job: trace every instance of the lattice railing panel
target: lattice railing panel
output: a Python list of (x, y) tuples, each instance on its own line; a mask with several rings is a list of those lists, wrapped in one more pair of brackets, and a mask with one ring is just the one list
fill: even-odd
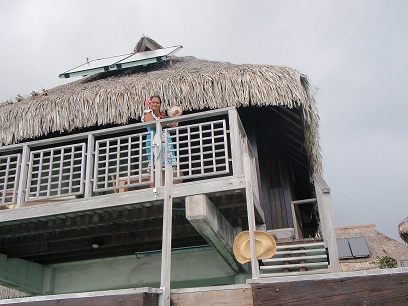
[(198, 177), (226, 174), (230, 172), (228, 137), (228, 133), (225, 120), (219, 120), (210, 122), (195, 124), (173, 128), (168, 130), (170, 132), (166, 134), (167, 139), (170, 139), (172, 146), (167, 146), (167, 152), (166, 157), (177, 162), (169, 162), (175, 166), (176, 177), (184, 176), (184, 179)]
[(19, 177), (19, 172), (21, 160), (21, 154), (13, 154), (2, 156), (0, 156), (0, 206), (16, 204), (17, 198), (18, 185)]
[(119, 137), (97, 140), (95, 148), (94, 177), (94, 181), (93, 185), (94, 191), (103, 191), (115, 189), (125, 186), (136, 186), (153, 182), (152, 167), (153, 154), (151, 148), (151, 144), (152, 132), (144, 132), (142, 133)]
[(72, 195), (78, 195), (83, 193), (84, 177), (85, 177), (86, 147), (85, 142), (76, 144), (39, 150), (31, 151), (29, 161), (29, 168), (27, 182), (27, 186), (26, 201), (35, 200), (47, 197), (56, 197)]

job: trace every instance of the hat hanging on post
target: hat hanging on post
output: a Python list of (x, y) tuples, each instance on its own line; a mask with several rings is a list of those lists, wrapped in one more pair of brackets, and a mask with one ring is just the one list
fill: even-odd
[[(264, 259), (271, 258), (276, 252), (276, 242), (272, 235), (262, 231), (254, 231), (255, 240), (256, 254), (257, 259)], [(249, 231), (243, 231), (237, 235), (234, 241), (233, 248), (233, 252), (235, 257), (239, 263), (243, 264), (251, 260), (250, 242), (249, 235)]]

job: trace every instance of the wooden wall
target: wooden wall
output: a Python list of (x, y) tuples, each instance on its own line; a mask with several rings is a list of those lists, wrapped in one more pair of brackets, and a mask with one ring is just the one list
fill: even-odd
[(391, 268), (389, 273), (374, 272), (365, 274), (338, 273), (339, 277), (329, 277), (318, 279), (300, 280), (296, 281), (258, 284), (252, 284), (254, 306), (266, 305), (331, 305), (329, 306), (342, 305), (408, 305), (408, 269), (403, 273), (393, 273)]
[(200, 306), (212, 306), (216, 305), (231, 306), (248, 306), (253, 305), (253, 298), (251, 286), (239, 285), (238, 284), (237, 288), (232, 288), (235, 286), (230, 286), (230, 288), (222, 287), (218, 290), (214, 287), (208, 289), (202, 288), (199, 290), (185, 290), (181, 292), (177, 292), (171, 293), (171, 306), (189, 306), (193, 305)]
[(258, 179), (260, 183), (259, 190), (260, 194), (261, 204), (265, 212), (266, 224), (267, 229), (275, 229), (293, 227), (292, 212), (291, 214), (290, 203), (292, 199), (292, 187), (288, 169), (288, 163), (286, 157), (286, 150), (282, 127), (279, 117), (267, 108), (245, 108), (240, 111), (240, 116), (254, 151), (257, 155), (259, 176)]

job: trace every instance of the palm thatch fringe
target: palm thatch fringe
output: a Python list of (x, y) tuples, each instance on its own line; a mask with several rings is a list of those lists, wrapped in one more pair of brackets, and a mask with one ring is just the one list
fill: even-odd
[(139, 71), (127, 70), (120, 75), (108, 76), (101, 74), (48, 90), (46, 95), (33, 96), (19, 102), (0, 106), (0, 143), (6, 145), (18, 142), (24, 139), (38, 137), (54, 131), (70, 131), (77, 128), (108, 124), (125, 124), (130, 118), (140, 118), (143, 112), (145, 98), (157, 94), (162, 95), (164, 107), (179, 105), (188, 110), (213, 109), (228, 107), (255, 106), (268, 106), (302, 107), (303, 111), (305, 134), (305, 144), (311, 163), (313, 173), (322, 173), (318, 131), (319, 119), (315, 101), (306, 77), (292, 68), (262, 65), (240, 65), (202, 60), (191, 57), (173, 58), (171, 63)]
[(399, 225), (399, 234), (402, 240), (408, 243), (408, 217), (406, 217)]
[(6, 287), (2, 286), (0, 286), (0, 300), (3, 299), (9, 299), (14, 298), (27, 297), (28, 295), (26, 293), (16, 290)]

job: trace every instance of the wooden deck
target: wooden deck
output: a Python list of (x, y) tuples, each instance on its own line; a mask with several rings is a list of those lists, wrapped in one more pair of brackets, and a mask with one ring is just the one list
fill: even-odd
[[(140, 190), (83, 199), (77, 199), (56, 203), (44, 204), (15, 209), (4, 210), (0, 215), (0, 237), (2, 241), (0, 248), (0, 253), (13, 257), (24, 259), (43, 264), (49, 264), (68, 261), (101, 258), (109, 256), (122, 256), (161, 248), (164, 188), (159, 186), (157, 195), (150, 189)], [(176, 209), (174, 214), (173, 247), (181, 247), (205, 244), (203, 239), (186, 218), (184, 205), (185, 197), (200, 192), (205, 192), (217, 207), (226, 217), (231, 224), (236, 226), (238, 222), (245, 224), (246, 219), (245, 198), (243, 191), (245, 187), (244, 178), (223, 177), (210, 180), (174, 185), (173, 204)], [(97, 250), (93, 250), (89, 247), (93, 237), (98, 237), (103, 243), (103, 247)]]
[[(162, 159), (168, 156), (155, 148), (162, 145), (170, 150), (168, 145), (163, 145), (164, 141), (171, 142), (178, 151), (176, 165), (171, 168), (174, 185), (172, 195), (174, 211), (173, 248), (205, 244), (204, 240), (185, 217), (184, 201), (187, 196), (205, 193), (232, 226), (246, 226), (248, 222), (246, 207), (246, 181), (251, 180), (244, 175), (242, 156), (243, 149), (250, 151), (249, 144), (236, 110), (229, 108), (185, 116), (175, 119), (166, 119), (154, 123), (157, 131), (155, 138), (145, 130), (150, 123), (141, 123), (28, 142), (0, 148), (0, 168), (5, 169), (0, 176), (0, 253), (10, 258), (18, 258), (41, 264), (50, 264), (128, 255), (141, 252), (161, 249), (162, 243), (163, 205), (166, 189), (162, 182), (162, 171), (153, 171), (162, 168)], [(257, 189), (253, 187), (250, 196), (256, 196), (254, 203), (259, 223), (264, 223), (264, 214), (260, 205)], [(171, 130), (164, 139), (160, 139), (162, 126), (170, 120), (177, 120), (183, 123)], [(96, 250), (90, 248), (94, 240), (100, 241), (103, 247)], [(147, 133), (152, 137), (151, 147), (147, 147)]]
[[(237, 306), (252, 305), (332, 305), (408, 305), (408, 268), (391, 269), (309, 275), (293, 277), (277, 277), (272, 279), (250, 280), (248, 284), (212, 287), (206, 287), (171, 290), (171, 306), (196, 305), (204, 306), (217, 305)], [(9, 305), (34, 306), (43, 305), (47, 306), (96, 305), (141, 305), (146, 306), (157, 305), (161, 289), (141, 288), (96, 292), (34, 297), (0, 300), (0, 305)]]

